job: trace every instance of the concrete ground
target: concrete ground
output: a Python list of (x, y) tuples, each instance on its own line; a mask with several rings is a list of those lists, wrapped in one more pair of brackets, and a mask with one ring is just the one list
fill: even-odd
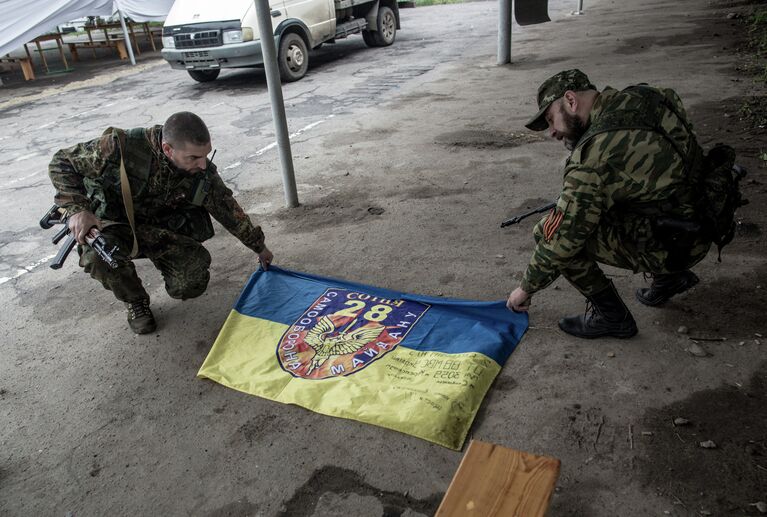
[[(767, 501), (767, 352), (764, 345), (767, 278), (764, 239), (767, 171), (759, 156), (767, 147), (765, 130), (740, 119), (743, 103), (765, 94), (745, 70), (744, 20), (755, 1), (586, 1), (584, 16), (570, 16), (577, 2), (553, 1), (550, 24), (514, 29), (513, 64), (495, 67), (497, 4), (482, 2), (402, 10), (403, 28), (395, 45), (376, 54), (354, 41), (321, 48), (306, 79), (285, 88), (302, 207), (285, 210), (263, 75), (255, 71), (225, 72), (216, 82), (201, 86), (148, 55), (136, 69), (118, 67), (91, 76), (0, 88), (0, 203), (4, 225), (0, 235), (0, 331), (4, 336), (0, 373), (0, 515), (183, 515), (228, 516), (433, 515), (460, 461), (461, 454), (406, 435), (252, 397), (194, 377), (240, 289), (255, 266), (255, 257), (222, 230), (208, 245), (214, 261), (207, 294), (182, 303), (168, 298), (152, 265), (138, 262), (160, 324), (157, 334), (137, 337), (129, 332), (121, 306), (69, 261), (61, 272), (50, 271), (42, 260), (56, 251), (36, 224), (53, 195), (44, 170), (55, 149), (93, 137), (106, 125), (150, 125), (183, 108), (198, 112), (210, 123), (220, 171), (252, 218), (262, 225), (280, 266), (411, 292), (484, 300), (504, 299), (517, 284), (532, 250), (532, 221), (501, 231), (499, 221), (557, 195), (565, 149), (522, 127), (534, 107), (537, 84), (557, 70), (579, 67), (600, 87), (646, 82), (675, 88), (683, 98), (703, 144), (731, 143), (749, 172), (737, 238), (718, 261), (714, 251), (696, 268), (702, 283), (659, 310), (641, 306), (632, 297), (643, 276), (608, 270), (640, 324), (640, 334), (631, 340), (580, 341), (566, 336), (555, 327), (558, 317), (584, 310), (583, 299), (563, 280), (533, 298), (530, 329), (494, 383), (474, 423), (470, 437), (562, 459), (562, 470), (549, 515), (758, 515), (757, 501)], [(705, 439), (716, 442), (715, 450), (699, 447)], [(691, 424), (673, 426), (678, 416)]]

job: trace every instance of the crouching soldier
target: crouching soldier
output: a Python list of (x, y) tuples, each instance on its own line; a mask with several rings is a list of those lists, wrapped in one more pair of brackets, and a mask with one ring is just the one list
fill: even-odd
[[(208, 156), (212, 149), (210, 134), (204, 122), (192, 112), (179, 112), (169, 117), (164, 125), (126, 130), (109, 128), (98, 138), (57, 151), (49, 166), (49, 175), (56, 190), (55, 203), (66, 211), (70, 230), (79, 244), (80, 266), (126, 305), (130, 328), (137, 334), (151, 333), (157, 328), (150, 306), (150, 298), (136, 272), (132, 258), (147, 257), (161, 271), (169, 296), (182, 300), (200, 296), (208, 286), (211, 255), (201, 243), (214, 235), (211, 215), (244, 244), (258, 254), (258, 261), (267, 269), (274, 257), (264, 244), (264, 235), (259, 226), (254, 226), (223, 182)], [(82, 246), (95, 227), (111, 246), (120, 247), (119, 266), (113, 269), (103, 262), (89, 246)]]
[(637, 333), (636, 322), (598, 262), (652, 275), (652, 285), (636, 290), (637, 301), (655, 307), (698, 284), (698, 278), (690, 269), (705, 257), (713, 242), (720, 249), (733, 238), (735, 209), (743, 204), (737, 183), (745, 172), (734, 165), (734, 150), (720, 144), (704, 155), (679, 97), (674, 91), (636, 84), (621, 91), (608, 87), (599, 92), (581, 70), (567, 70), (552, 76), (538, 88), (538, 111), (525, 127), (537, 131), (547, 130), (551, 137), (564, 143), (571, 153), (565, 166), (563, 186), (555, 207), (535, 228), (536, 246), (520, 286), (510, 293), (507, 304), (511, 310), (526, 311), (532, 295), (546, 288), (561, 274), (591, 303), (587, 313), (561, 319), (558, 326), (566, 333), (583, 338), (606, 336), (629, 338)]

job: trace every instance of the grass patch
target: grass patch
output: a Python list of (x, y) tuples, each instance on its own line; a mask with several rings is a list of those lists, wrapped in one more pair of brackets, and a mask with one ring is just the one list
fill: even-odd
[(754, 62), (752, 64), (758, 80), (764, 84), (767, 84), (767, 8), (761, 7), (755, 10), (749, 18), (749, 46), (753, 53)]
[[(758, 6), (745, 20), (748, 33), (748, 40), (745, 50), (745, 57), (743, 65), (738, 67), (741, 72), (752, 77), (754, 81), (762, 92), (767, 85), (767, 7)], [(739, 109), (740, 120), (746, 121), (752, 128), (767, 128), (767, 96), (758, 94), (747, 99)], [(762, 150), (759, 157), (764, 160), (765, 155)]]
[(767, 127), (767, 96), (753, 96), (744, 101), (739, 110), (739, 115), (742, 120), (747, 120), (753, 129), (757, 127), (762, 128)]

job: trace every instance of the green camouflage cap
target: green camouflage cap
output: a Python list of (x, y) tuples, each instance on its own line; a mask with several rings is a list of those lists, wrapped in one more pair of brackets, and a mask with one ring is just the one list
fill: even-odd
[(569, 90), (576, 91), (580, 91), (592, 89), (596, 91), (596, 87), (590, 83), (589, 79), (584, 73), (577, 69), (563, 71), (558, 73), (544, 81), (539, 88), (537, 97), (539, 110), (525, 125), (528, 129), (536, 131), (545, 130), (548, 126), (544, 116), (551, 103), (560, 98)]

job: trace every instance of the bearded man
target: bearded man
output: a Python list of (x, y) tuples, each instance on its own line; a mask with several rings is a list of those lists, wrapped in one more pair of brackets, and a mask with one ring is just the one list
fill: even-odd
[(679, 96), (672, 90), (640, 85), (632, 86), (621, 91), (608, 87), (599, 92), (583, 72), (574, 69), (558, 73), (546, 80), (538, 90), (538, 111), (525, 126), (533, 131), (547, 131), (551, 137), (564, 143), (571, 153), (565, 165), (563, 186), (555, 207), (534, 229), (536, 246), (520, 285), (509, 296), (507, 306), (513, 311), (527, 311), (532, 295), (545, 288), (561, 275), (588, 299), (589, 305), (585, 314), (560, 319), (559, 326), (566, 333), (583, 338), (607, 336), (630, 338), (638, 332), (636, 322), (611, 282), (599, 267), (598, 262), (653, 276), (652, 286), (636, 290), (637, 301), (650, 306), (657, 306), (698, 283), (698, 277), (689, 269), (705, 257), (711, 245), (711, 239), (697, 229), (697, 200), (693, 179), (703, 165), (703, 154)]

